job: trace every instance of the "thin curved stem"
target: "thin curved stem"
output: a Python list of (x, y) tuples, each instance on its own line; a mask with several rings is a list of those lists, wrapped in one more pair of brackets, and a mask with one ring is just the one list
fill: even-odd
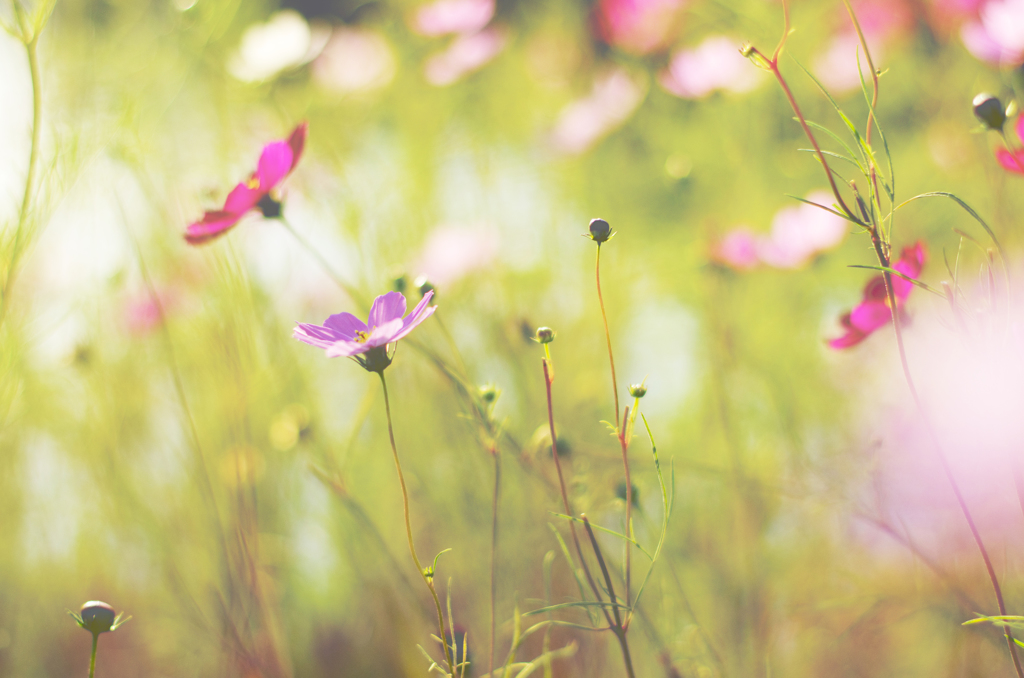
[(596, 264), (595, 268), (596, 286), (599, 303), (601, 310), (610, 364), (612, 381), (615, 413), (615, 422), (617, 428), (620, 424), (620, 413), (616, 373), (609, 328), (601, 286), (600, 273), (600, 262), (601, 244), (597, 242), (597, 247)]
[(345, 293), (364, 311), (369, 310), (369, 305), (359, 292), (357, 291), (339, 275), (321, 253), (285, 219), (283, 215), (277, 218), (285, 228), (317, 261), (323, 270), (335, 283)]
[(500, 459), (496, 449), (492, 449), (492, 454), (494, 462), (494, 473), (495, 477), (492, 504), (492, 531), (490, 577), (490, 622), (489, 661), (489, 672), (493, 674), (494, 668), (494, 659), (496, 616), (496, 580), (499, 520), (498, 519), (498, 511), (501, 470)]
[(409, 503), (407, 488), (398, 454), (395, 440), (387, 386), (383, 371), (378, 372), (382, 385), (386, 410), (389, 438), (402, 492), (404, 514), (409, 550), (415, 566), (429, 589), (435, 604), (438, 620), (439, 636), (442, 640), (446, 661), (448, 665), (450, 675), (455, 675), (449, 644), (445, 639), (444, 620), (440, 601), (433, 583), (433, 572), (429, 576), (422, 566), (416, 552), (412, 533)]
[(629, 678), (635, 678), (625, 629), (621, 619), (612, 580), (590, 523), (584, 513), (581, 517), (606, 584), (608, 593), (612, 603), (611, 610), (615, 620), (615, 625), (612, 629), (620, 644), (625, 664), (626, 671)]
[(32, 204), (33, 190), (38, 163), (41, 132), (41, 78), (39, 68), (37, 48), (39, 34), (37, 33), (24, 43), (29, 67), (32, 90), (32, 129), (28, 164), (23, 195), (19, 211), (18, 220), (11, 251), (0, 292), (0, 324), (8, 312), (10, 292), (16, 275), (16, 269), (24, 247), (25, 233)]

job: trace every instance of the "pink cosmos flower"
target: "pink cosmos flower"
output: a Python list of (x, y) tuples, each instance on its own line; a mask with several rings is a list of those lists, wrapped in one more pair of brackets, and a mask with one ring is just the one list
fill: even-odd
[[(846, 333), (842, 336), (828, 342), (832, 349), (842, 349), (851, 347), (859, 343), (876, 330), (888, 324), (892, 317), (882, 274), (870, 279), (865, 288), (862, 301), (849, 313), (841, 317), (840, 322)], [(914, 245), (903, 249), (900, 259), (893, 265), (893, 269), (911, 278), (917, 278), (920, 274), (927, 256), (925, 245), (921, 240)], [(902, 308), (913, 287), (913, 283), (896, 275), (891, 278), (898, 311)]]
[[(1013, 151), (1003, 148), (996, 150), (996, 156), (999, 163), (1008, 171), (1024, 175), (1024, 149)], [(1020, 115), (1017, 120), (1015, 127), (1016, 133), (1021, 143), (1024, 144), (1024, 115)]]
[(634, 54), (646, 54), (663, 49), (671, 44), (680, 27), (682, 10), (685, 5), (684, 0), (600, 0), (594, 7), (593, 19), (597, 36), (606, 43)]
[(293, 332), (293, 337), (305, 343), (325, 350), (328, 358), (339, 357), (351, 357), (368, 371), (379, 372), (391, 364), (393, 353), (388, 355), (388, 346), (409, 334), (412, 330), (434, 313), (436, 306), (427, 306), (434, 292), (428, 291), (410, 314), (403, 319), (406, 309), (406, 299), (401, 293), (393, 291), (375, 298), (366, 323), (347, 312), (329, 316), (322, 326), (299, 323)]
[(705, 39), (697, 48), (675, 51), (668, 66), (659, 76), (659, 82), (665, 90), (678, 97), (689, 99), (702, 99), (717, 90), (741, 93), (751, 90), (762, 81), (763, 73), (757, 69), (751, 69), (748, 60), (739, 53), (737, 41), (725, 36), (713, 36)]
[(425, 64), (425, 74), (428, 82), (436, 86), (446, 86), (454, 83), (466, 75), (481, 68), (499, 54), (506, 45), (507, 39), (505, 31), (499, 28), (489, 27), (477, 33), (460, 35), (443, 51), (432, 56)]
[(469, 34), (477, 32), (489, 23), (495, 12), (495, 0), (436, 0), (436, 1), (419, 7), (412, 22), (414, 30), (423, 36), (437, 36), (452, 33)]
[(991, 63), (1015, 67), (1024, 62), (1024, 0), (989, 0), (979, 7), (978, 20), (964, 25), (961, 30), (961, 38), (968, 50), (977, 58)]
[(202, 244), (223, 234), (232, 227), (249, 211), (258, 208), (268, 217), (279, 216), (281, 205), (270, 197), (270, 192), (291, 173), (301, 157), (306, 140), (308, 124), (304, 122), (296, 127), (287, 139), (271, 142), (263, 148), (256, 170), (247, 181), (238, 184), (229, 194), (222, 210), (206, 211), (202, 219), (188, 226), (185, 236), (186, 241), (192, 245)]
[(617, 68), (596, 77), (590, 94), (569, 104), (562, 110), (551, 134), (550, 141), (556, 150), (569, 154), (578, 154), (588, 149), (601, 138), (625, 122), (639, 106), (646, 92), (624, 69)]
[(717, 263), (723, 264), (735, 270), (743, 271), (755, 268), (760, 262), (758, 252), (760, 241), (758, 236), (745, 227), (738, 227), (731, 231), (712, 248), (711, 259)]

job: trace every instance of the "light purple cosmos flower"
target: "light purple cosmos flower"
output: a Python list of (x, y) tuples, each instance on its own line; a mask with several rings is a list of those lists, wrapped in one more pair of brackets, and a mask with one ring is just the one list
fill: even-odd
[(375, 298), (366, 323), (347, 312), (333, 315), (326, 319), (323, 326), (301, 323), (294, 329), (293, 337), (303, 342), (325, 350), (327, 357), (351, 357), (368, 371), (381, 372), (392, 362), (393, 349), (389, 355), (388, 346), (409, 334), (412, 330), (434, 313), (436, 306), (427, 306), (434, 292), (427, 292), (411, 313), (403, 318), (406, 310), (406, 299), (401, 293), (393, 291)]

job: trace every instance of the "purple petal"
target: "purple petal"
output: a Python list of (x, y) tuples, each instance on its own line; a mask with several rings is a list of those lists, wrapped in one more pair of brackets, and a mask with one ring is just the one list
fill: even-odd
[(243, 214), (226, 211), (207, 211), (201, 220), (188, 226), (186, 230), (185, 238), (188, 243), (192, 245), (202, 244), (223, 234), (238, 222)]
[(384, 295), (378, 296), (373, 303), (369, 315), (368, 326), (372, 328), (381, 326), (395, 319), (399, 319), (405, 314), (406, 306), (406, 301), (404, 296), (395, 290)]
[(366, 343), (339, 341), (326, 348), (326, 355), (328, 358), (339, 357), (348, 357), (364, 353), (374, 347)]
[(313, 346), (326, 349), (340, 340), (333, 331), (327, 328), (310, 324), (298, 323), (293, 332), (293, 338)]
[(390, 341), (396, 341), (406, 336), (414, 329), (436, 311), (437, 306), (426, 306), (433, 295), (433, 291), (429, 291), (423, 298), (410, 314), (404, 319), (401, 329)]
[(293, 153), (292, 160), (289, 172), (294, 169), (303, 153), (308, 130), (308, 122), (302, 122), (295, 128), (286, 140)]
[(351, 341), (353, 340), (357, 331), (367, 332), (369, 329), (365, 323), (350, 313), (345, 312), (332, 315), (324, 322), (324, 326), (336, 333), (336, 338)]
[(373, 328), (369, 337), (365, 343), (370, 348), (384, 345), (395, 340), (395, 336), (403, 329), (403, 322), (401, 318), (396, 318), (378, 326)]
[[(1011, 153), (1010, 151), (1001, 148), (996, 150), (996, 157), (999, 164), (1007, 170), (1012, 172), (1024, 174), (1024, 152)], [(1023, 114), (1020, 119), (1024, 119)]]
[(847, 332), (842, 336), (831, 340), (827, 343), (831, 348), (839, 350), (851, 347), (863, 341), (868, 335), (853, 326), (851, 322), (851, 314), (846, 314), (840, 318), (840, 322)]
[(264, 147), (259, 160), (258, 167), (255, 177), (258, 181), (258, 190), (265, 194), (278, 184), (288, 175), (293, 165), (294, 153), (287, 139), (272, 142)]

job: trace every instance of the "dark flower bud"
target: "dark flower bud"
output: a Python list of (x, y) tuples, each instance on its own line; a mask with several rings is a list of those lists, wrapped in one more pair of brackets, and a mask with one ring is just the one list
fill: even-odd
[(80, 623), (81, 627), (94, 634), (98, 634), (110, 631), (115, 622), (116, 616), (114, 609), (109, 605), (100, 601), (88, 601), (82, 607), (80, 611)]
[(642, 383), (638, 384), (634, 384), (630, 385), (628, 391), (630, 395), (635, 398), (641, 398), (645, 396), (647, 392), (647, 387)]
[[(557, 453), (560, 458), (569, 458), (572, 454), (572, 446), (567, 439), (559, 435), (556, 439), (557, 444), (556, 445)], [(552, 448), (549, 444), (548, 450), (549, 456), (553, 457)]]
[[(615, 491), (616, 497), (623, 501), (626, 501), (627, 494), (626, 490), (627, 486), (624, 480), (618, 483)], [(634, 483), (632, 486), (632, 493), (631, 500), (634, 507), (639, 508), (639, 489)]]
[(589, 227), (590, 238), (599, 244), (607, 241), (614, 235), (608, 222), (603, 219), (596, 218), (591, 220)]
[(409, 286), (408, 275), (402, 274), (392, 279), (392, 289), (404, 295)]
[(262, 196), (258, 202), (257, 207), (265, 218), (275, 218), (280, 217), (282, 210), (282, 203), (271, 197), (269, 193)]
[(1001, 131), (1005, 125), (1006, 117), (1002, 104), (999, 99), (992, 95), (985, 93), (981, 93), (976, 96), (973, 101), (973, 111), (976, 117), (989, 129), (995, 131)]
[(480, 386), (478, 391), (481, 399), (486, 403), (491, 403), (495, 402), (500, 394), (500, 390), (494, 384), (489, 384)]
[(548, 327), (541, 327), (536, 330), (536, 332), (533, 338), (539, 343), (544, 344), (552, 342), (555, 338), (556, 334), (554, 330)]
[(420, 276), (413, 282), (421, 297), (425, 296), (428, 292), (435, 291), (435, 297), (436, 295), (436, 290), (434, 285), (424, 276)]

